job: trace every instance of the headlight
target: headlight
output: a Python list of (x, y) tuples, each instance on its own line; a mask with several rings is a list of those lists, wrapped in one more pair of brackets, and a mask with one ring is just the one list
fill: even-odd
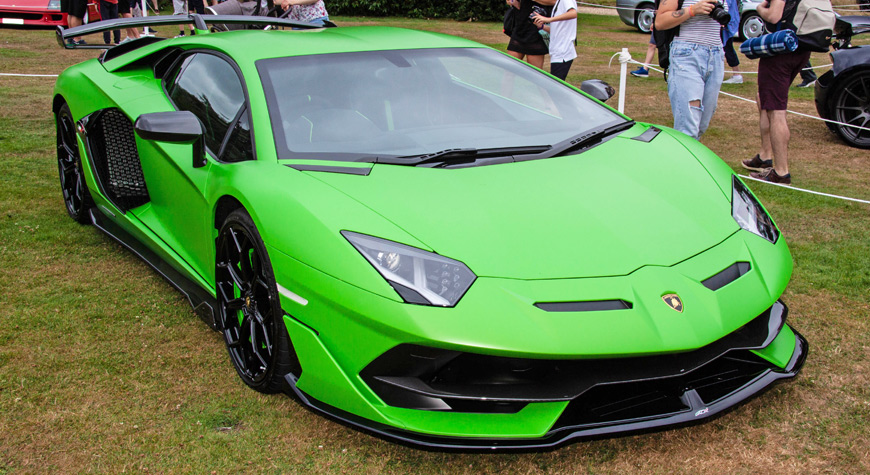
[(738, 178), (734, 175), (733, 179), (732, 204), (732, 215), (740, 227), (775, 243), (779, 236), (779, 232), (773, 223), (771, 218), (760, 204)]
[(464, 263), (416, 248), (386, 240), (348, 231), (341, 231), (342, 235), (359, 251), (392, 286), (406, 302), (415, 304), (451, 307), (456, 305), (477, 277)]
[(61, 1), (59, 0), (50, 0), (48, 3), (47, 9), (52, 10), (59, 10), (61, 7)]

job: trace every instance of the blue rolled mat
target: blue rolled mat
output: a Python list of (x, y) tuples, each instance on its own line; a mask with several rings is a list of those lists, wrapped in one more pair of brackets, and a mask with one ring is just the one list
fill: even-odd
[(781, 30), (776, 32), (748, 39), (741, 44), (740, 51), (750, 59), (772, 56), (783, 53), (792, 52), (796, 50), (798, 46), (798, 38), (793, 30)]

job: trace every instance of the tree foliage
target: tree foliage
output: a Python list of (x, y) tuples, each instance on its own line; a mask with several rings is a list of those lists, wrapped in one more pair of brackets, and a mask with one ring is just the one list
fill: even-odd
[(504, 0), (414, 0), (410, 1), (390, 0), (327, 0), (327, 9), (331, 15), (378, 16), (396, 16), (412, 18), (448, 18), (458, 20), (501, 20), (507, 7)]

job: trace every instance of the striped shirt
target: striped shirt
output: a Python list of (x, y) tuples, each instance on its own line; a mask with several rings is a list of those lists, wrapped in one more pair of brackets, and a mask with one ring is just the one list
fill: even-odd
[[(721, 32), (722, 28), (720, 24), (707, 15), (702, 14), (698, 14), (681, 24), (679, 33), (674, 39), (690, 42), (707, 46), (722, 46)], [(685, 0), (683, 4), (683, 8), (690, 7), (698, 2), (698, 0)], [(722, 6), (727, 12), (727, 3), (722, 1)]]

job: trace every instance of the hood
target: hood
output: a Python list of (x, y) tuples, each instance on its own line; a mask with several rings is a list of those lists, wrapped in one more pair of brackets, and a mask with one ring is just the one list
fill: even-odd
[[(525, 279), (543, 279), (625, 275), (645, 265), (670, 266), (716, 245), (739, 228), (731, 216), (729, 196), (725, 196), (704, 167), (667, 131), (647, 143), (620, 136), (578, 155), (506, 164), (454, 169), (441, 169), (375, 164), (368, 176), (308, 172), (371, 209), (417, 238), (437, 253), (463, 262), (479, 276)], [(364, 228), (349, 230), (370, 235)]]

